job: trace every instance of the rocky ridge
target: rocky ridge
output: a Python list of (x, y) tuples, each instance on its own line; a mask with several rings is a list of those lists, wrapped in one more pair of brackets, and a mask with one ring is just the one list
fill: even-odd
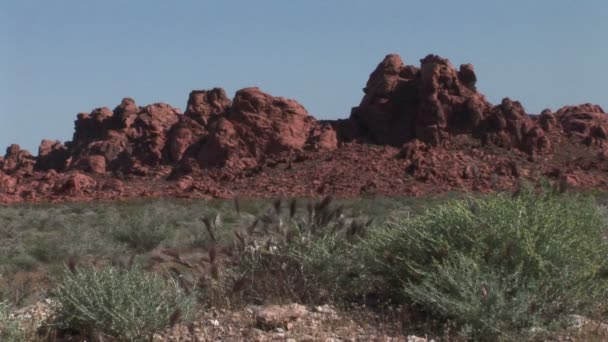
[(360, 104), (353, 108), (349, 118), (338, 120), (317, 120), (296, 100), (272, 96), (255, 87), (238, 90), (231, 101), (222, 88), (190, 92), (185, 113), (163, 102), (139, 107), (132, 98), (125, 98), (113, 110), (105, 107), (78, 114), (72, 141), (66, 142), (43, 140), (36, 157), (12, 144), (0, 160), (0, 203), (131, 198), (154, 196), (172, 196), (194, 198), (247, 196), (315, 196), (329, 193), (345, 197), (367, 194), (398, 195), (433, 193), (456, 190), (490, 191), (513, 188), (522, 179), (536, 180), (545, 177), (570, 186), (608, 188), (608, 149), (608, 117), (600, 106), (589, 104), (565, 107), (554, 111), (547, 109), (537, 116), (528, 115), (520, 102), (506, 98), (496, 105), (491, 104), (476, 88), (477, 77), (471, 63), (455, 67), (447, 60), (435, 55), (428, 55), (420, 61), (420, 66), (406, 65), (397, 54), (387, 55), (370, 75)]

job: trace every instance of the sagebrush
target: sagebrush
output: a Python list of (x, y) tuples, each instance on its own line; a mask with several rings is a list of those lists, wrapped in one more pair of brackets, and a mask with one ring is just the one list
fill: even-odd
[(553, 327), (570, 314), (597, 316), (606, 304), (608, 285), (608, 247), (605, 240), (606, 222), (592, 198), (583, 196), (558, 196), (530, 193), (517, 196), (500, 195), (449, 202), (434, 208), (417, 217), (394, 217), (372, 231), (363, 246), (368, 275), (383, 282), (393, 298), (447, 321), (451, 321), (476, 339), (514, 338), (514, 334), (534, 335), (534, 331)]
[(87, 333), (100, 333), (127, 341), (146, 341), (151, 339), (152, 335), (182, 320), (188, 321), (192, 318), (194, 307), (194, 297), (185, 293), (175, 282), (163, 279), (159, 274), (145, 272), (137, 266), (130, 268), (107, 267), (102, 269), (88, 268), (67, 268), (54, 293), (56, 304), (58, 326), (73, 329)]

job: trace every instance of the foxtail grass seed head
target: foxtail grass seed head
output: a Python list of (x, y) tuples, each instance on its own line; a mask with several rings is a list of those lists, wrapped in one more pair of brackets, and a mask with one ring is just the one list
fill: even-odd
[(240, 202), (238, 196), (234, 198), (234, 205), (237, 215), (240, 215), (241, 212), (240, 207)]
[(297, 201), (296, 199), (292, 199), (292, 200), (290, 203), (290, 208), (289, 215), (290, 219), (293, 219), (296, 213), (297, 209)]
[(273, 204), (275, 210), (275, 214), (278, 216), (282, 215), (281, 214), (282, 203), (281, 199), (278, 199), (274, 201)]
[(176, 308), (174, 312), (170, 315), (169, 320), (170, 326), (174, 326), (175, 325), (181, 320), (182, 314), (181, 310), (178, 308)]
[(233, 284), (232, 291), (234, 293), (236, 293), (241, 291), (251, 283), (251, 279), (248, 279), (250, 278), (243, 276), (245, 277), (242, 277)]
[(213, 245), (208, 252), (210, 263), (215, 263), (217, 255), (217, 252), (215, 247)]
[(214, 229), (210, 220), (207, 216), (205, 216), (201, 218), (209, 235), (212, 240), (213, 241), (217, 241), (214, 231)]
[(68, 259), (67, 264), (68, 269), (73, 273), (76, 273), (77, 269), (77, 262), (75, 257), (74, 256), (70, 256)]

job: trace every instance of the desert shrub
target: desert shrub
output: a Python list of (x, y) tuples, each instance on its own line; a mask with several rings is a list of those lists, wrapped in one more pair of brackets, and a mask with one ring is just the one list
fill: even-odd
[(513, 338), (514, 332), (539, 331), (535, 327), (550, 327), (561, 319), (572, 313), (591, 315), (598, 312), (606, 303), (608, 284), (608, 246), (602, 239), (606, 227), (604, 218), (592, 198), (572, 195), (566, 197), (539, 195), (528, 192), (517, 196), (498, 195), (476, 199), (452, 201), (429, 210), (424, 214), (413, 217), (395, 217), (375, 228), (361, 246), (369, 276), (381, 279), (392, 297), (446, 321), (450, 321), (475, 339)]
[(5, 301), (0, 301), (0, 340), (14, 342), (26, 340), (25, 333), (18, 325), (18, 323), (10, 317), (11, 305)]
[(274, 206), (257, 218), (254, 225), (255, 229), (249, 229), (248, 233), (239, 236), (237, 250), (239, 274), (243, 274), (252, 282), (245, 294), (260, 301), (279, 301), (322, 302), (340, 297), (351, 290), (349, 282), (350, 276), (355, 273), (358, 265), (351, 263), (356, 244), (364, 234), (366, 227), (372, 222), (366, 217), (349, 217), (343, 213), (343, 208), (332, 204), (331, 197), (315, 203), (307, 204), (305, 213), (297, 209), (295, 202), (291, 202), (288, 210), (281, 210), (281, 203), (277, 201)]
[(139, 252), (147, 252), (157, 247), (162, 242), (171, 236), (172, 231), (170, 226), (167, 222), (166, 217), (161, 216), (150, 210), (141, 210), (137, 211), (132, 211), (124, 215), (117, 216), (111, 223), (112, 225), (110, 232), (111, 236), (117, 241), (125, 244), (131, 248)]
[(54, 293), (57, 304), (57, 322), (59, 327), (73, 329), (86, 333), (102, 333), (126, 341), (149, 341), (153, 334), (181, 320), (188, 320), (193, 317), (193, 295), (186, 295), (175, 282), (165, 280), (157, 274), (145, 272), (135, 265), (132, 269), (111, 267), (100, 269), (86, 268), (66, 269)]

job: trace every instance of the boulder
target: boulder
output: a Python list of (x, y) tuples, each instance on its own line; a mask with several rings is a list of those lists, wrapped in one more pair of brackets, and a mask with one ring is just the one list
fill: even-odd
[(104, 174), (106, 171), (106, 160), (104, 156), (100, 155), (91, 155), (89, 156), (85, 156), (79, 159), (77, 164), (74, 166), (78, 169), (88, 173), (99, 174)]
[(50, 170), (63, 171), (68, 168), (70, 157), (70, 152), (65, 145), (58, 141), (46, 140), (46, 139), (41, 142), (38, 151), (38, 155), (36, 159), (36, 164), (35, 166), (37, 170), (46, 171)]
[[(198, 160), (201, 167), (223, 167), (227, 166), (231, 169), (237, 169), (248, 168), (269, 157), (284, 152), (304, 149), (309, 144), (315, 145), (319, 148), (334, 148), (337, 144), (335, 134), (330, 126), (317, 126), (316, 120), (310, 116), (304, 107), (294, 100), (269, 95), (256, 88), (247, 88), (239, 90), (236, 94), (232, 105), (225, 117), (220, 118), (208, 126), (209, 135), (199, 151)], [(311, 139), (311, 132), (317, 135)]]
[(196, 121), (186, 116), (180, 116), (178, 122), (169, 130), (168, 134), (167, 153), (171, 162), (179, 162), (189, 148), (198, 143), (202, 139), (207, 136), (207, 132), (205, 128)]
[(587, 103), (576, 106), (567, 106), (560, 109), (554, 115), (563, 128), (564, 132), (569, 135), (581, 139), (585, 144), (589, 145), (593, 143), (600, 143), (608, 140), (608, 116), (600, 106)]
[(13, 174), (17, 173), (22, 174), (32, 174), (34, 170), (34, 166), (37, 160), (26, 150), (22, 150), (19, 145), (15, 144), (11, 144), (7, 149), (2, 162), (1, 169), (7, 174)]
[(58, 194), (74, 196), (81, 195), (85, 192), (94, 190), (97, 186), (97, 182), (92, 178), (84, 174), (80, 173), (75, 173), (70, 175), (64, 183), (57, 190)]
[(117, 179), (109, 179), (103, 184), (102, 189), (104, 190), (115, 191), (113, 192), (123, 193), (125, 190), (125, 184), (121, 181)]
[(307, 141), (309, 132), (315, 121), (313, 117), (309, 116), (305, 108), (296, 101), (280, 97), (274, 97), (261, 91), (256, 87), (241, 89), (236, 93), (233, 104), (226, 118), (231, 121), (236, 131), (249, 153), (256, 158), (260, 158), (267, 154), (273, 154), (291, 149), (301, 149)]
[(184, 114), (188, 117), (194, 120), (204, 127), (207, 125), (211, 118), (225, 114), (231, 105), (231, 101), (227, 97), (223, 88), (215, 88), (210, 90), (193, 90), (190, 94), (187, 104), (187, 108)]
[(448, 60), (435, 55), (429, 55), (421, 60), (421, 68), (405, 65), (398, 55), (392, 54), (386, 56), (371, 75), (364, 90), (365, 95), (358, 107), (352, 109), (351, 118), (357, 125), (359, 130), (370, 140), (375, 143), (392, 145), (398, 147), (411, 140), (416, 139), (435, 145), (446, 139), (449, 134), (472, 133), (483, 119), (490, 106), (483, 95), (477, 92), (475, 85), (477, 79), (472, 65), (468, 64), (461, 66), (458, 72)]
[(17, 178), (7, 175), (0, 171), (0, 193), (9, 194), (13, 194), (15, 193), (17, 189), (17, 185), (18, 181)]
[[(69, 145), (74, 161), (74, 165), (81, 169), (89, 167), (90, 161), (87, 157), (99, 155), (105, 157), (106, 167), (110, 170), (119, 170), (128, 172), (134, 164), (140, 164), (145, 168), (157, 166), (163, 163), (169, 162), (167, 142), (169, 132), (182, 116), (180, 110), (163, 103), (157, 103), (142, 107), (137, 106), (132, 98), (124, 98), (119, 106), (112, 111), (105, 107), (96, 109), (89, 114), (79, 114), (75, 124), (75, 132), (72, 141)], [(101, 159), (97, 159), (94, 173), (102, 170)]]
[(500, 105), (494, 106), (485, 119), (482, 125), (478, 127), (477, 134), (481, 136), (484, 143), (490, 143), (507, 149), (516, 148), (531, 154), (544, 151), (550, 148), (550, 142), (541, 128), (537, 126), (526, 112), (520, 102), (512, 100), (508, 98), (504, 98)]

